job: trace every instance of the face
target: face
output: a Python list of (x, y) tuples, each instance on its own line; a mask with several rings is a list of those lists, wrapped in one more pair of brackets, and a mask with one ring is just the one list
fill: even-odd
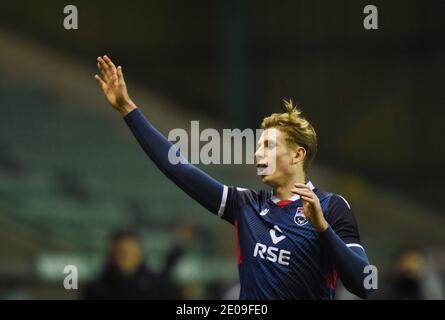
[(405, 253), (401, 256), (398, 259), (396, 267), (399, 272), (399, 273), (411, 276), (413, 276), (417, 275), (422, 271), (423, 267), (424, 260), (421, 254), (422, 253), (417, 252), (413, 250)]
[(255, 156), (258, 174), (261, 175), (263, 183), (275, 188), (281, 186), (288, 184), (289, 180), (293, 178), (297, 169), (299, 162), (301, 168), (305, 153), (304, 149), (300, 147), (296, 148), (291, 148), (286, 140), (286, 133), (276, 128), (271, 128), (264, 130), (258, 142), (257, 150)]
[(118, 240), (112, 247), (112, 254), (113, 260), (116, 265), (122, 272), (126, 274), (130, 274), (134, 272), (139, 266), (141, 262), (142, 258), (140, 246), (136, 240), (130, 237)]

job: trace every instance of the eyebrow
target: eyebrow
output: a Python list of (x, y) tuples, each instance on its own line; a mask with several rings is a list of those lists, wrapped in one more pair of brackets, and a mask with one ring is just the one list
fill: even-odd
[[(276, 139), (274, 142), (274, 140), (264, 139), (263, 142), (263, 144), (272, 142), (273, 143), (277, 143)], [(261, 144), (259, 140), (257, 144), (258, 145), (260, 145)]]

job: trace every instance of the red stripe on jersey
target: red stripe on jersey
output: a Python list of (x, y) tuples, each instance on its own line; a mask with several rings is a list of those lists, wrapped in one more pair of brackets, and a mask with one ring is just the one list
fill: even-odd
[(327, 277), (327, 281), (326, 283), (327, 287), (331, 289), (335, 289), (336, 287), (337, 273), (335, 269), (332, 269), (329, 273)]
[(235, 220), (235, 224), (236, 240), (236, 248), (237, 264), (242, 264), (242, 258), (241, 254), (239, 238), (238, 229), (238, 220)]
[(282, 208), (289, 204), (293, 202), (292, 200), (279, 200), (281, 201), (277, 202), (277, 205), (281, 208)]

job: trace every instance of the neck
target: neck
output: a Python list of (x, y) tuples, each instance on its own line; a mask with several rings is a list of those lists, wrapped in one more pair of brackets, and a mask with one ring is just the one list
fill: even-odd
[(294, 184), (299, 183), (306, 183), (304, 174), (294, 176), (291, 180), (290, 178), (287, 183), (273, 188), (273, 193), (277, 198), (281, 200), (285, 200), (289, 199), (293, 196), (296, 195), (290, 191), (294, 188)]

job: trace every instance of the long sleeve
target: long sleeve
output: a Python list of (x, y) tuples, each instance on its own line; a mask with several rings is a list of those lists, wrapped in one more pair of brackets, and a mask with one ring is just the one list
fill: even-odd
[(368, 297), (372, 290), (366, 290), (364, 286), (364, 281), (367, 274), (364, 273), (366, 265), (369, 265), (368, 258), (362, 245), (360, 239), (357, 222), (349, 204), (346, 199), (339, 195), (333, 194), (330, 200), (327, 216), (327, 220), (330, 227), (319, 235), (325, 244), (334, 264), (334, 267), (346, 289), (358, 296), (362, 298)]
[[(169, 141), (147, 120), (138, 108), (126, 115), (124, 119), (142, 148), (149, 157), (162, 172), (179, 187), (190, 196), (211, 212), (219, 215), (223, 214), (225, 198), (227, 195), (227, 187), (217, 181), (195, 166), (189, 163), (179, 152), (173, 144)], [(172, 164), (168, 155), (173, 151), (182, 160), (177, 164)], [(171, 152), (171, 148), (174, 148)]]
[(352, 293), (362, 298), (367, 298), (372, 291), (373, 290), (367, 290), (364, 285), (364, 281), (366, 274), (364, 273), (365, 267), (369, 264), (367, 256), (362, 247), (348, 247), (330, 226), (329, 228), (320, 234), (321, 239), (322, 239), (327, 247), (334, 264), (334, 266), (340, 277), (346, 289), (347, 289)]

